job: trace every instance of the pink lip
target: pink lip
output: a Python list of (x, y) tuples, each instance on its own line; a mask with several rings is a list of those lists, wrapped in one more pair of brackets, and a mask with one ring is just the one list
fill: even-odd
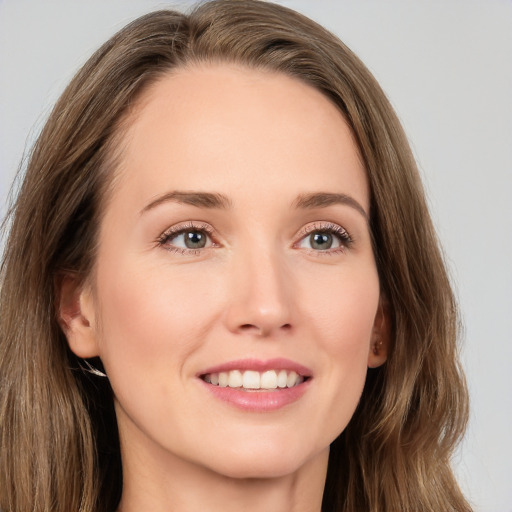
[(268, 412), (277, 410), (298, 400), (302, 397), (309, 387), (311, 380), (308, 380), (292, 388), (286, 388), (267, 391), (243, 391), (238, 388), (221, 387), (212, 385), (200, 380), (200, 381), (214, 397), (245, 411), (260, 412)]
[[(265, 391), (244, 391), (239, 388), (220, 387), (210, 384), (199, 378), (199, 382), (216, 398), (245, 411), (258, 412), (268, 412), (277, 410), (298, 400), (305, 394), (313, 380), (310, 378), (298, 385), (291, 388), (281, 388)], [(311, 377), (312, 371), (306, 367), (287, 359), (278, 358), (264, 361), (252, 359), (233, 361), (205, 369), (196, 376), (200, 377), (207, 374), (225, 372), (233, 370), (250, 370), (262, 372), (270, 369), (279, 370), (283, 369), (293, 371), (304, 377)]]
[(254, 359), (235, 360), (208, 368), (197, 374), (199, 376), (213, 373), (228, 372), (232, 370), (251, 370), (261, 372), (268, 370), (285, 370), (294, 371), (302, 376), (308, 377), (312, 376), (312, 371), (308, 368), (293, 361), (285, 358), (273, 358), (265, 361)]

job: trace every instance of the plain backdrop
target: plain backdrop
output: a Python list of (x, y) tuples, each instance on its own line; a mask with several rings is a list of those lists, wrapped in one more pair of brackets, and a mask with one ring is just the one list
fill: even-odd
[[(479, 512), (512, 512), (512, 210), (510, 197), (512, 193), (512, 1), (500, 0), (340, 0), (283, 0), (279, 2), (300, 11), (332, 30), (360, 56), (382, 85), (405, 126), (422, 173), (432, 211), (459, 298), (464, 320), (463, 359), (469, 382), (472, 407), (468, 433), (453, 463), (463, 488)], [(154, 9), (173, 6), (186, 10), (190, 2), (157, 2), (149, 0), (53, 0), (0, 0), (0, 213), (4, 214), (8, 190), (25, 150), (29, 148), (59, 94), (76, 71), (97, 46), (134, 17)]]

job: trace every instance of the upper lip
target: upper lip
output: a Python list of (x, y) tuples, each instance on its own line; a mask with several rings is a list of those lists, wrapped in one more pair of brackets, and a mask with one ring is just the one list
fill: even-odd
[(286, 358), (274, 358), (266, 360), (252, 359), (246, 359), (234, 360), (210, 367), (199, 372), (197, 376), (215, 373), (226, 372), (234, 370), (249, 370), (261, 372), (269, 370), (283, 370), (294, 371), (301, 376), (306, 377), (312, 377), (312, 371), (303, 365)]

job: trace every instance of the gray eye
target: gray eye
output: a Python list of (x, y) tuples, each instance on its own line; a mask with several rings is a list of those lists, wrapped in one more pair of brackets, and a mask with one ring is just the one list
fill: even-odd
[(212, 243), (209, 234), (203, 230), (197, 229), (186, 229), (177, 233), (178, 234), (171, 235), (164, 241), (165, 245), (176, 247), (182, 249), (201, 249), (212, 245)]
[(333, 234), (326, 232), (313, 232), (309, 237), (309, 241), (311, 249), (320, 250), (327, 250), (331, 248), (333, 244)]
[(297, 245), (300, 248), (311, 250), (316, 252), (329, 251), (350, 246), (351, 240), (347, 232), (342, 228), (336, 225), (326, 227), (320, 226), (316, 229), (311, 231), (303, 237)]
[(183, 233), (185, 247), (190, 249), (194, 249), (205, 248), (207, 241), (207, 235), (200, 231), (187, 231)]

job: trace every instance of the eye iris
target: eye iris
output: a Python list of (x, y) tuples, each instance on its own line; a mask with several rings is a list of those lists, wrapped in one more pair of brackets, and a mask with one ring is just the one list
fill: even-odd
[(317, 232), (310, 235), (310, 244), (313, 249), (324, 250), (331, 248), (333, 242), (333, 238), (332, 234), (323, 232)]
[(206, 237), (204, 233), (197, 231), (189, 231), (184, 233), (184, 241), (186, 247), (192, 249), (196, 249), (205, 247), (206, 243)]

